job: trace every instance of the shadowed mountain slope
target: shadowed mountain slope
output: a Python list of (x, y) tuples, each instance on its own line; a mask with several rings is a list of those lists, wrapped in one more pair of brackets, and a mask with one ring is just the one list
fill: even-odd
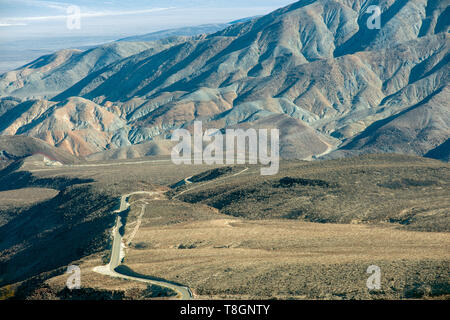
[(450, 110), (448, 105), (449, 101), (450, 87), (447, 86), (421, 102), (395, 115), (374, 123), (358, 136), (341, 149), (363, 150), (372, 153), (377, 153), (390, 152), (408, 154), (417, 154), (424, 155), (430, 150), (436, 148), (445, 142), (450, 134)]
[(449, 162), (450, 160), (450, 139), (447, 139), (444, 143), (434, 149), (431, 150), (424, 156), (445, 161)]

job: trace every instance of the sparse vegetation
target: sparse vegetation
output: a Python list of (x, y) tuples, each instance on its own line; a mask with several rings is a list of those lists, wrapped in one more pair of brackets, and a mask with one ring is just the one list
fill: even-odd
[[(139, 190), (159, 190), (155, 195), (132, 195), (129, 200), (130, 206), (123, 231), (125, 242), (135, 228), (144, 205), (144, 212), (139, 228), (127, 250), (124, 262), (132, 274), (189, 285), (201, 298), (352, 299), (381, 299), (444, 298), (449, 295), (448, 282), (449, 260), (447, 246), (449, 164), (415, 157), (384, 155), (318, 162), (282, 162), (279, 176), (261, 177), (257, 165), (237, 176), (230, 174), (243, 168), (223, 169), (224, 175), (211, 174), (216, 168), (189, 166), (176, 167), (166, 162), (131, 165), (104, 166), (99, 177), (95, 168), (83, 167), (33, 172), (29, 181), (56, 181), (54, 187), (61, 189), (55, 197), (22, 209), (1, 227), (0, 243), (3, 256), (0, 266), (4, 284), (60, 267), (64, 268), (77, 259), (85, 259), (83, 290), (75, 293), (63, 289), (66, 277), (62, 274), (44, 278), (32, 285), (22, 286), (22, 298), (39, 299), (149, 299), (170, 297), (171, 293), (127, 280), (111, 279), (92, 272), (92, 267), (109, 262), (111, 232), (120, 195)], [(369, 264), (378, 264), (383, 270), (382, 291), (369, 292), (365, 286), (366, 269)], [(163, 187), (192, 176), (204, 177), (180, 189), (171, 189)], [(38, 263), (27, 269), (27, 263), (34, 254), (39, 254)], [(63, 181), (91, 181), (65, 186), (58, 182)], [(29, 239), (30, 246), (21, 247), (20, 239)], [(183, 190), (183, 194), (175, 200), (169, 198)]]
[(183, 194), (179, 198), (190, 203), (201, 203), (217, 208), (223, 214), (251, 219), (262, 219), (285, 218), (324, 223), (328, 222), (339, 223), (397, 223), (410, 229), (428, 231), (450, 231), (450, 217), (448, 213), (450, 202), (448, 195), (450, 176), (450, 166), (442, 162), (404, 156), (384, 155), (382, 156), (364, 156), (357, 158), (309, 163), (285, 162), (277, 176), (263, 177), (256, 175), (241, 175), (231, 179), (199, 187)]
[[(0, 251), (2, 255), (0, 262), (0, 267), (2, 271), (2, 285), (22, 280), (42, 272), (51, 270), (93, 253), (105, 250), (108, 246), (110, 239), (109, 231), (115, 223), (114, 215), (109, 214), (117, 202), (116, 198), (110, 196), (95, 185), (81, 185), (66, 188), (54, 198), (32, 206), (16, 215), (0, 228)], [(35, 262), (30, 264), (30, 260)]]
[(145, 291), (143, 293), (143, 297), (146, 298), (154, 298), (171, 297), (176, 296), (176, 293), (171, 290), (167, 288), (160, 287), (153, 285), (149, 285)]

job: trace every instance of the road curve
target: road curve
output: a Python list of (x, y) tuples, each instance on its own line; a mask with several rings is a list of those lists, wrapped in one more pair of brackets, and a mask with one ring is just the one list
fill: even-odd
[(176, 292), (179, 299), (186, 300), (193, 299), (193, 295), (190, 289), (187, 287), (160, 280), (151, 280), (143, 277), (126, 275), (116, 271), (115, 269), (121, 264), (121, 261), (125, 256), (123, 240), (119, 231), (123, 224), (119, 215), (122, 212), (126, 211), (130, 206), (127, 200), (131, 195), (140, 194), (157, 194), (157, 192), (151, 192), (141, 191), (123, 195), (120, 200), (120, 209), (114, 212), (117, 213), (116, 224), (113, 231), (113, 243), (111, 253), (110, 261), (108, 265), (104, 266), (95, 267), (94, 271), (101, 274), (113, 277), (137, 281), (151, 284), (170, 289)]
[[(179, 299), (188, 300), (193, 299), (192, 291), (187, 287), (164, 281), (151, 280), (144, 277), (134, 276), (123, 274), (115, 270), (120, 265), (122, 260), (125, 256), (124, 245), (120, 230), (123, 225), (119, 214), (125, 211), (131, 206), (128, 202), (129, 197), (136, 194), (147, 194), (151, 195), (158, 194), (158, 192), (139, 191), (121, 196), (119, 210), (114, 212), (117, 213), (116, 224), (113, 231), (113, 243), (111, 253), (110, 261), (108, 265), (95, 267), (93, 270), (98, 273), (114, 277), (131, 280), (143, 282), (170, 289), (176, 292)], [(174, 197), (172, 198), (174, 199), (184, 193), (210, 183), (227, 179), (231, 177), (237, 176), (249, 170), (247, 166), (246, 168), (233, 175), (224, 177), (225, 178), (210, 181), (183, 191)], [(193, 184), (190, 180), (191, 177), (188, 177), (184, 180), (186, 184)]]

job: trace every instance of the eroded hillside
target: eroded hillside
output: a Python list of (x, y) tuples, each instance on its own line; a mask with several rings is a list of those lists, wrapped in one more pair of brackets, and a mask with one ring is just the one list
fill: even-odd
[[(99, 157), (132, 157), (143, 154), (133, 146), (156, 139), (165, 140), (175, 128), (191, 126), (193, 120), (202, 120), (206, 127), (220, 128), (257, 123), (268, 126), (270, 117), (281, 115), (296, 121), (279, 121), (276, 126), (290, 132), (281, 136), (282, 157), (307, 159), (342, 148), (335, 156), (359, 153), (390, 152), (426, 155), (446, 142), (450, 135), (447, 112), (449, 99), (448, 34), (448, 1), (421, 0), (403, 1), (345, 1), (306, 0), (300, 1), (265, 16), (234, 24), (223, 30), (209, 35), (139, 44), (122, 42), (85, 52), (65, 52), (41, 59), (13, 73), (3, 75), (0, 85), (8, 88), (3, 94), (35, 96), (34, 88), (56, 89), (52, 101), (23, 102), (12, 109), (10, 100), (2, 99), (1, 133), (26, 135), (37, 137), (77, 155), (86, 155), (124, 147), (127, 151), (111, 152)], [(379, 5), (381, 9), (381, 29), (368, 29), (367, 21), (371, 15), (366, 12), (369, 5)], [(86, 117), (73, 116), (74, 102)], [(18, 74), (29, 79), (33, 85), (22, 86)], [(41, 80), (36, 70), (43, 70), (47, 73)], [(169, 148), (160, 143), (162, 153)]]

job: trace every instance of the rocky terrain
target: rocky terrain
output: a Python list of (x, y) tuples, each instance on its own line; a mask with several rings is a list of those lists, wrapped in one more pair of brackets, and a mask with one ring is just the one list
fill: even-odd
[[(216, 33), (201, 36), (172, 38), (150, 42), (118, 42), (83, 52), (67, 50), (39, 59), (20, 69), (2, 75), (0, 79), (0, 134), (25, 135), (42, 139), (75, 155), (85, 156), (118, 148), (120, 152), (107, 152), (100, 158), (135, 157), (149, 152), (136, 151), (134, 146), (157, 139), (163, 154), (169, 145), (164, 142), (175, 128), (191, 126), (193, 120), (203, 120), (204, 127), (221, 128), (237, 126), (279, 127), (284, 133), (281, 137), (281, 157), (307, 159), (321, 156), (336, 157), (365, 153), (392, 152), (434, 157), (445, 160), (446, 141), (450, 138), (448, 106), (449, 1), (421, 0), (404, 1), (302, 0), (265, 16), (234, 24)], [(369, 30), (366, 24), (370, 16), (366, 11), (371, 4), (378, 4), (382, 10), (380, 30)]]

